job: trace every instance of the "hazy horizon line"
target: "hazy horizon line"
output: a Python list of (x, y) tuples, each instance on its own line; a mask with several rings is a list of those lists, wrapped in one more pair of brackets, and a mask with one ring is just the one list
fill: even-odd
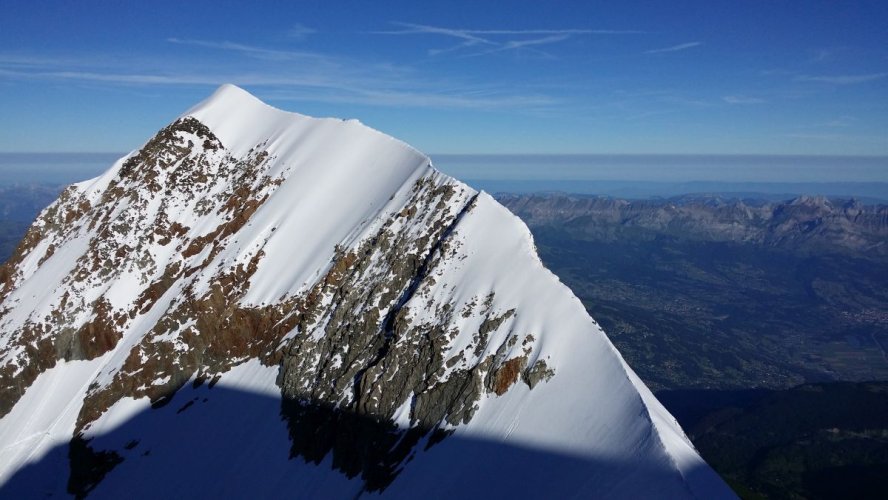
[[(543, 152), (523, 153), (422, 153), (430, 157), (440, 156), (455, 157), (575, 157), (598, 156), (606, 157), (611, 156), (636, 157), (772, 157), (795, 158), (859, 158), (888, 159), (888, 154), (814, 154), (792, 153), (647, 153), (613, 152), (565, 153), (549, 153)], [(116, 155), (123, 156), (129, 152), (117, 151), (0, 151), (0, 155), (6, 156), (21, 155), (43, 155), (47, 156), (78, 155)]]

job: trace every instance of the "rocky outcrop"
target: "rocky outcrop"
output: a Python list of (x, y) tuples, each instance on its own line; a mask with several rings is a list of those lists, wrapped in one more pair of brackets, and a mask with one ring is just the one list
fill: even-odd
[[(36, 221), (4, 268), (0, 300), (7, 296), (33, 269), (25, 261), (41, 266), (52, 257), (54, 249), (79, 238), (86, 248), (64, 279), (65, 293), (59, 300), (47, 305), (44, 317), (8, 318), (15, 304), (5, 300), (0, 315), (4, 336), (10, 340), (2, 347), (0, 375), (0, 416), (5, 414), (35, 377), (61, 360), (92, 359), (111, 351), (137, 316), (151, 309), (160, 296), (180, 277), (193, 274), (207, 266), (229, 236), (241, 228), (279, 182), (261, 174), (268, 155), (259, 151), (239, 161), (224, 152), (217, 138), (197, 120), (185, 117), (165, 128), (121, 166), (94, 204), (72, 185)], [(224, 221), (205, 234), (189, 237), (192, 229), (172, 220), (184, 206), (211, 207), (211, 211)], [(115, 306), (103, 295), (109, 284), (128, 276), (142, 282), (156, 278), (135, 302)], [(181, 258), (160, 264), (150, 250), (154, 245), (175, 249)], [(148, 383), (151, 392), (167, 391), (191, 375), (183, 370), (164, 390)], [(153, 370), (140, 369), (141, 377), (128, 383), (129, 388), (143, 386)], [(218, 275), (221, 283), (245, 275), (243, 270), (239, 276)], [(87, 409), (87, 414), (100, 415), (102, 408)], [(192, 247), (209, 254), (200, 260)]]

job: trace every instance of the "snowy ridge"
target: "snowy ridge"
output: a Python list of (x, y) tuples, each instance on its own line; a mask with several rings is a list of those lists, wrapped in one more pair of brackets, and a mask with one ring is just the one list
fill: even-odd
[[(183, 115), (194, 117), (209, 127), (235, 157), (240, 157), (260, 143), (277, 161), (268, 174), (273, 177), (282, 174), (287, 165), (297, 165), (286, 175), (299, 181), (288, 182), (281, 186), (281, 192), (262, 207), (243, 234), (246, 240), (256, 240), (262, 231), (281, 223), (284, 234), (311, 234), (312, 238), (303, 238), (302, 249), (289, 248), (284, 261), (266, 258), (262, 263), (246, 301), (253, 303), (267, 302), (305, 286), (311, 278), (305, 273), (320, 274), (331, 258), (333, 247), (347, 240), (352, 243), (371, 228), (366, 222), (386, 218), (380, 211), (387, 207), (389, 212), (404, 203), (401, 187), (412, 185), (420, 176), (429, 174), (430, 159), (407, 145), (361, 124), (355, 120), (319, 119), (279, 110), (267, 105), (235, 85), (222, 85), (212, 96)], [(285, 278), (280, 275), (293, 261), (303, 263), (304, 274)], [(273, 240), (265, 252), (271, 254), (285, 253), (277, 250), (291, 241)], [(387, 200), (395, 192), (402, 196)], [(273, 283), (268, 290), (264, 283)]]
[[(296, 488), (311, 497), (383, 493), (391, 497), (508, 495), (732, 497), (732, 493), (700, 458), (678, 425), (628, 366), (576, 297), (540, 263), (527, 226), (492, 199), (435, 170), (426, 155), (354, 120), (318, 119), (274, 109), (237, 87), (225, 85), (99, 177), (71, 187), (39, 217), (14, 256), (0, 270), (0, 478), (12, 492), (33, 494), (24, 480), (30, 470), (68, 475), (50, 490), (114, 497), (133, 484), (148, 486), (154, 477), (175, 476), (189, 438), (219, 449), (194, 478), (153, 486), (150, 494), (207, 495), (209, 482), (221, 491), (291, 497), (270, 484)], [(219, 427), (226, 444), (202, 440), (202, 429), (215, 429), (224, 414), (262, 435)], [(252, 456), (251, 464), (225, 457), (233, 452)], [(53, 446), (75, 450), (72, 455), (55, 453)]]

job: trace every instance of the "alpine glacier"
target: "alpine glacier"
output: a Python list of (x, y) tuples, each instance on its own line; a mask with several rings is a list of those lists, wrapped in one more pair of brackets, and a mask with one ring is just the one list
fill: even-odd
[(236, 86), (225, 85), (98, 177), (69, 187), (35, 222), (0, 274), (0, 496), (24, 498), (69, 493), (79, 497), (204, 497), (338, 498), (381, 495), (388, 497), (660, 497), (733, 498), (733, 493), (701, 459), (676, 422), (636, 376), (571, 291), (541, 264), (527, 226), (491, 198), (435, 170), (428, 156), (355, 120), (317, 119), (272, 108)]

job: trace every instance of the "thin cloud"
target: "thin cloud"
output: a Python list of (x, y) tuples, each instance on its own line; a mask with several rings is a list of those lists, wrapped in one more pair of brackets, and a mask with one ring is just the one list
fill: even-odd
[(578, 29), (526, 29), (522, 30), (510, 29), (471, 29), (447, 28), (413, 23), (393, 22), (391, 23), (404, 28), (400, 30), (392, 30), (372, 31), (373, 34), (390, 35), (431, 34), (438, 34), (466, 38), (475, 37), (479, 35), (569, 35), (582, 34), (603, 35), (642, 34), (646, 32), (635, 30)]
[(673, 109), (667, 110), (656, 110), (648, 111), (623, 117), (625, 121), (634, 121), (653, 117), (663, 115), (676, 113), (678, 111)]
[(566, 35), (583, 34), (606, 35), (639, 34), (645, 33), (644, 31), (634, 30), (577, 29), (527, 29), (523, 30), (481, 29), (466, 29), (446, 28), (410, 23), (394, 22), (391, 23), (405, 28), (401, 30), (378, 31), (370, 32), (375, 34), (392, 35), (421, 34), (441, 34), (461, 37), (483, 35)]
[(445, 28), (425, 25), (406, 23), (393, 23), (404, 27), (404, 29), (396, 31), (379, 31), (371, 33), (385, 35), (401, 35), (426, 34), (441, 35), (462, 40), (462, 43), (448, 48), (440, 49), (433, 49), (429, 51), (430, 55), (435, 55), (454, 51), (462, 48), (480, 45), (498, 46), (499, 44), (495, 42), (468, 32), (464, 30)]
[(750, 104), (760, 104), (765, 102), (765, 100), (760, 98), (746, 96), (740, 95), (729, 95), (722, 98), (723, 101), (729, 104), (741, 105)]
[(242, 85), (268, 86), (290, 84), (296, 86), (313, 86), (324, 87), (329, 85), (323, 80), (243, 74), (239, 75), (231, 74), (214, 74), (202, 73), (198, 74), (182, 73), (159, 74), (108, 72), (84, 71), (41, 71), (29, 72), (0, 69), (0, 76), (25, 80), (62, 80), (117, 84), (138, 85), (150, 86), (155, 85), (176, 85), (180, 86), (197, 85), (217, 85), (226, 82)]
[(287, 36), (291, 38), (298, 39), (303, 39), (310, 35), (317, 33), (317, 30), (306, 26), (299, 23), (297, 23), (287, 32)]
[(797, 75), (797, 72), (792, 71), (784, 69), (777, 69), (771, 68), (773, 69), (769, 69), (758, 71), (759, 75), (764, 76), (793, 76)]
[(44, 67), (48, 65), (59, 65), (78, 66), (83, 64), (83, 61), (75, 58), (65, 57), (51, 57), (27, 55), (12, 53), (0, 53), (0, 66), (29, 68), (27, 67)]
[(390, 35), (430, 34), (444, 35), (467, 40), (479, 41), (485, 43), (493, 43), (474, 35), (468, 30), (439, 27), (421, 24), (394, 22), (393, 24), (404, 27), (399, 30), (377, 31), (372, 31), (371, 34)]
[[(428, 51), (429, 55), (438, 55), (472, 47), (485, 46), (489, 49), (468, 55), (473, 56), (513, 50), (520, 50), (535, 46), (560, 42), (577, 35), (611, 35), (638, 34), (644, 32), (633, 30), (573, 29), (529, 29), (525, 30), (505, 29), (460, 29), (410, 23), (393, 22), (402, 29), (394, 30), (374, 31), (369, 33), (380, 35), (436, 35), (448, 37), (460, 40), (459, 44), (443, 48), (435, 48)], [(511, 36), (537, 36), (537, 38), (518, 40), (495, 41), (494, 37)], [(536, 51), (543, 54), (549, 55), (541, 51)]]
[(502, 48), (504, 50), (509, 50), (522, 48), (530, 46), (543, 45), (562, 41), (568, 38), (569, 34), (557, 34), (536, 39), (526, 40), (509, 41), (504, 44)]
[(326, 60), (328, 57), (317, 53), (302, 51), (288, 51), (264, 48), (248, 45), (226, 41), (211, 41), (195, 39), (182, 39), (173, 37), (165, 39), (169, 43), (193, 46), (219, 50), (231, 51), (255, 58), (280, 61), (287, 60), (309, 59), (320, 60)]
[(867, 144), (884, 144), (884, 137), (880, 136), (872, 135), (844, 134), (838, 133), (787, 133), (782, 136), (800, 140), (819, 141), (840, 141)]
[(842, 116), (835, 119), (816, 125), (817, 127), (834, 128), (845, 128), (853, 126), (856, 122), (856, 118), (849, 116)]
[(643, 34), (647, 32), (639, 30), (617, 30), (595, 29), (559, 29), (555, 30), (549, 29), (533, 29), (529, 30), (468, 30), (469, 33), (499, 35), (526, 35), (549, 34), (565, 34), (569, 35), (580, 34), (603, 35)]
[(401, 91), (381, 91), (361, 89), (350, 89), (350, 91), (324, 94), (312, 93), (301, 90), (281, 90), (268, 93), (267, 98), (283, 100), (340, 103), (382, 106), (404, 106), (424, 108), (496, 109), (516, 108), (521, 110), (556, 104), (556, 100), (548, 96), (540, 95), (509, 95), (498, 93), (478, 93), (460, 94), (433, 93)]
[(679, 95), (663, 95), (656, 100), (663, 102), (687, 106), (702, 107), (711, 107), (715, 103), (701, 99), (690, 98)]
[(232, 71), (230, 60), (203, 59), (196, 61), (191, 57), (171, 57), (162, 60), (162, 66), (152, 66), (134, 56), (125, 60), (84, 57), (76, 64), (50, 57), (35, 58), (20, 54), (9, 56), (0, 53), (0, 80), (74, 82), (124, 87), (181, 86), (215, 86), (227, 82), (255, 88), (261, 95), (307, 102), (330, 102), (366, 105), (429, 108), (488, 109), (514, 109), (526, 112), (557, 104), (557, 100), (545, 94), (516, 91), (510, 87), (493, 88), (489, 85), (472, 85), (448, 79), (429, 79), (407, 67), (387, 65), (315, 53), (274, 50), (231, 42), (169, 39), (174, 43), (228, 51), (234, 55), (254, 60), (251, 68)]
[(644, 52), (646, 54), (652, 54), (674, 52), (682, 51), (696, 47), (701, 46), (703, 42), (689, 42), (663, 48), (649, 50)]
[(850, 85), (864, 83), (879, 80), (888, 77), (888, 72), (865, 74), (851, 75), (814, 76), (806, 75), (800, 75), (795, 78), (796, 81), (807, 82), (814, 82), (838, 85)]
[(812, 63), (820, 63), (834, 61), (840, 49), (830, 48), (823, 48), (816, 50), (812, 51), (808, 61)]
[(507, 41), (500, 46), (492, 49), (474, 54), (469, 54), (468, 56), (482, 55), (497, 52), (521, 49), (530, 49), (537, 53), (549, 57), (553, 57), (549, 54), (535, 48), (536, 46), (545, 45), (562, 41), (570, 36), (566, 34), (561, 34), (526, 40), (519, 40)]
[(812, 140), (823, 141), (829, 141), (846, 140), (852, 138), (846, 135), (838, 134), (822, 134), (800, 133), (788, 133), (783, 136), (786, 137), (796, 139)]

